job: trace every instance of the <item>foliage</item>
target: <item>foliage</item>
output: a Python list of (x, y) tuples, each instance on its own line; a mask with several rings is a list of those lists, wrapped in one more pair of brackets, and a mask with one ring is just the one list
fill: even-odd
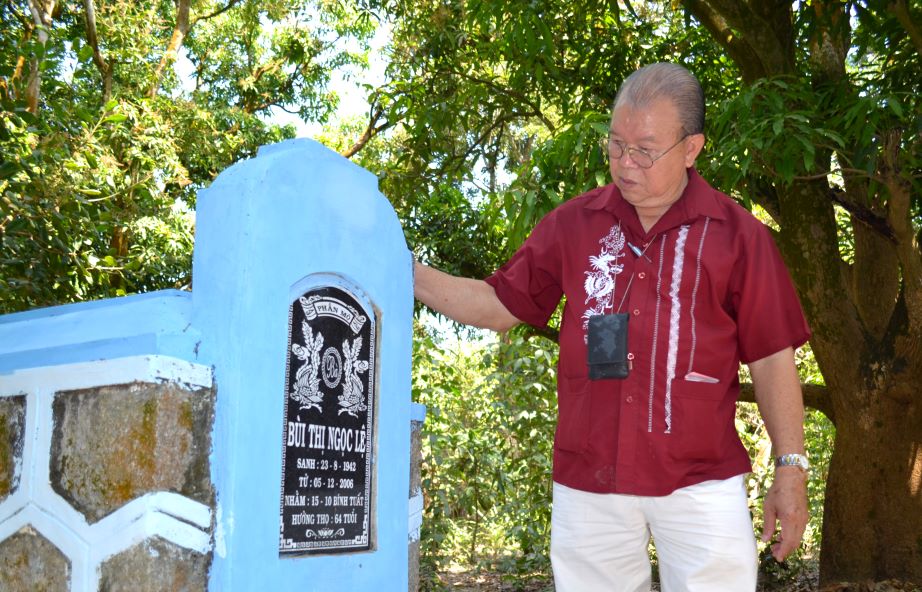
[[(702, 82), (723, 92), (734, 83), (725, 76), (712, 74), (730, 65), (700, 28), (689, 27), (680, 13), (652, 2), (625, 9), (612, 2), (459, 2), (386, 0), (369, 4), (385, 12), (394, 26), (387, 83), (373, 90), (372, 100), (381, 110), (375, 115), (400, 131), (391, 137), (396, 149), (393, 166), (402, 172), (401, 186), (385, 188), (386, 195), (411, 208), (444, 184), (482, 189), (473, 201), (484, 219), (497, 220), (503, 230), (502, 261), (517, 247), (537, 220), (560, 202), (608, 180), (607, 163), (598, 141), (607, 135), (608, 109), (620, 81), (644, 61), (668, 59), (707, 66)], [(479, 269), (478, 278), (493, 270), (487, 265), (475, 266), (480, 255), (493, 249), (469, 250), (468, 262), (445, 256), (433, 260), (453, 268)], [(471, 229), (458, 225), (454, 233), (469, 236)], [(425, 243), (426, 247), (438, 249), (437, 243)]]
[[(301, 0), (238, 0), (165, 3), (114, 1), (57, 4), (21, 1), (5, 3), (0, 16), (0, 313), (38, 306), (189, 285), (195, 194), (231, 163), (254, 154), (258, 146), (293, 136), (293, 128), (266, 124), (263, 120), (275, 107), (295, 111), (306, 119), (324, 120), (336, 106), (336, 96), (327, 89), (331, 70), (365, 66), (366, 42), (374, 27), (369, 14), (342, 3)], [(180, 55), (192, 73), (172, 67)], [(41, 7), (42, 18), (36, 23), (30, 8)]]
[(18, 115), (35, 123), (25, 134), (18, 136), (20, 151), (17, 161), (8, 160), (10, 176), (2, 182), (4, 211), (2, 234), (4, 254), (0, 302), (5, 309), (88, 298), (95, 294), (119, 295), (131, 291), (143, 291), (186, 281), (191, 262), (192, 223), (190, 213), (157, 187), (158, 183), (175, 180), (183, 171), (175, 152), (164, 146), (161, 137), (165, 123), (147, 102), (135, 105), (111, 100), (98, 115), (80, 111), (68, 130), (59, 130), (23, 111)]
[(454, 564), (498, 569), (510, 575), (547, 572), (550, 516), (551, 451), (556, 413), (555, 379), (556, 349), (515, 336), (509, 342), (493, 342), (474, 349), (443, 349), (418, 326), (414, 354), (413, 397), (429, 407), (424, 427), (423, 466), (423, 490), (426, 496), (422, 538), (422, 571), (430, 586), (437, 585), (437, 575)]
[[(871, 195), (878, 194), (881, 183), (876, 173), (881, 168), (884, 148), (883, 137), (890, 129), (912, 129), (922, 124), (917, 114), (919, 109), (917, 93), (904, 90), (882, 93), (872, 86), (857, 97), (849, 97), (851, 90), (840, 85), (828, 85), (816, 90), (806, 79), (780, 77), (760, 80), (721, 104), (713, 124), (714, 148), (708, 155), (708, 167), (712, 176), (720, 179), (746, 202), (758, 197), (768, 178), (789, 186), (793, 181), (833, 177), (834, 186), (844, 190), (844, 177), (866, 179)], [(917, 138), (907, 137), (904, 149), (912, 151)], [(919, 192), (922, 187), (918, 178), (907, 177)], [(910, 168), (919, 166), (907, 155)]]

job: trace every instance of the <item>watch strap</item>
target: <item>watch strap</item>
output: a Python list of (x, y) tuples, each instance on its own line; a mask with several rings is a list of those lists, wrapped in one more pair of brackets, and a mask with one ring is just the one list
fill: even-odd
[(792, 466), (802, 469), (804, 472), (808, 472), (810, 468), (810, 464), (808, 459), (805, 455), (793, 453), (791, 454), (785, 454), (775, 458), (775, 467)]

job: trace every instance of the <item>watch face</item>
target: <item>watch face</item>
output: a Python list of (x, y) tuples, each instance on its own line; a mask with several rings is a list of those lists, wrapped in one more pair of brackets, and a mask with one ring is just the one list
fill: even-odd
[(805, 471), (809, 470), (809, 461), (804, 455), (794, 454), (790, 454), (788, 455), (782, 455), (776, 459), (776, 466), (795, 466), (804, 470)]

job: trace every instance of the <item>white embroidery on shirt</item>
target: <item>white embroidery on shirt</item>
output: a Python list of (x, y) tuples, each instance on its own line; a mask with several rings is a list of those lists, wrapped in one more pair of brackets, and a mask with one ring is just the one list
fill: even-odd
[(664, 233), (661, 237), (661, 241), (659, 259), (659, 265), (657, 275), (656, 302), (654, 316), (654, 320), (652, 342), (650, 368), (649, 394), (648, 405), (648, 432), (652, 432), (654, 395), (655, 387), (657, 343), (658, 336), (659, 318), (661, 302), (662, 270), (666, 238)]
[(696, 322), (695, 313), (697, 292), (699, 287), (701, 274), (701, 266), (703, 247), (709, 224), (710, 218), (706, 217), (697, 252), (695, 281), (692, 293), (692, 297), (690, 309), (691, 335), (691, 346), (689, 358), (688, 373), (692, 372), (697, 343), (696, 334)]
[(689, 225), (682, 225), (679, 230), (675, 245), (675, 249), (670, 290), (671, 309), (666, 373), (665, 394), (665, 433), (671, 433), (672, 422), (671, 409), (671, 391), (672, 383), (675, 377), (678, 351), (679, 329), (681, 318), (681, 302), (679, 296), (684, 264), (684, 249), (689, 229)]
[(591, 316), (601, 315), (612, 309), (617, 277), (623, 270), (623, 264), (619, 262), (624, 256), (625, 237), (619, 224), (614, 224), (606, 236), (598, 241), (602, 246), (599, 256), (589, 255), (589, 271), (585, 272), (584, 288), (587, 295), (584, 304), (588, 305), (582, 316), (583, 321), (584, 341), (588, 327), (588, 321)]

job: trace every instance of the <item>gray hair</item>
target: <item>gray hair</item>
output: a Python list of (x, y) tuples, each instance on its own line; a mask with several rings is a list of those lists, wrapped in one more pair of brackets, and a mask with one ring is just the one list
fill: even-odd
[(671, 63), (655, 63), (640, 68), (627, 77), (622, 84), (614, 101), (613, 110), (622, 105), (629, 105), (635, 107), (642, 107), (662, 98), (670, 100), (676, 108), (685, 134), (689, 135), (703, 133), (704, 129), (705, 106), (703, 89), (697, 79), (684, 67)]

